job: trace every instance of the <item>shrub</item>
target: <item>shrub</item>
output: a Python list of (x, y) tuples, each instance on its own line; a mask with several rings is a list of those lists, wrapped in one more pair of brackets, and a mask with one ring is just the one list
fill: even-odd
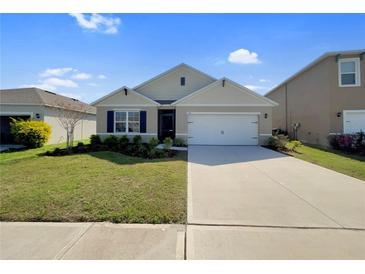
[(185, 143), (185, 141), (184, 140), (179, 138), (175, 138), (174, 141), (174, 145), (178, 147), (182, 147), (186, 146)]
[(169, 137), (166, 137), (163, 141), (165, 151), (166, 150), (167, 150), (171, 148), (173, 144), (173, 140)]
[(48, 141), (51, 134), (51, 126), (46, 123), (42, 121), (24, 120), (18, 120), (12, 119), (10, 124), (11, 128), (11, 133), (14, 137), (15, 142), (25, 145), (27, 147), (34, 148), (43, 146)]
[(159, 143), (159, 141), (156, 137), (152, 137), (149, 141), (149, 145), (148, 143), (150, 149), (154, 149)]
[(348, 134), (332, 135), (328, 136), (329, 145), (334, 149), (343, 151), (349, 153), (364, 154), (365, 156), (365, 135), (363, 131), (356, 133), (352, 134)]
[(302, 145), (302, 143), (301, 142), (296, 140), (291, 140), (293, 141), (289, 141), (286, 145), (285, 148), (289, 151), (297, 152), (297, 148), (301, 147)]
[(94, 135), (94, 134), (90, 136), (90, 145), (93, 147), (97, 146), (102, 144), (102, 143), (101, 139), (99, 135)]
[(126, 148), (129, 142), (129, 140), (127, 136), (125, 135), (123, 135), (119, 140), (119, 149), (122, 151), (124, 151)]
[(335, 135), (329, 135), (327, 138), (327, 139), (329, 143), (330, 147), (332, 147), (332, 148), (337, 150), (340, 149), (340, 148), (337, 136)]
[(119, 141), (117, 137), (113, 135), (111, 135), (107, 137), (104, 141), (104, 143), (109, 149), (114, 150), (118, 150)]
[(142, 143), (142, 137), (139, 135), (135, 135), (133, 138), (133, 143), (137, 145)]
[(279, 129), (281, 128), (277, 128), (272, 130), (272, 135), (276, 136), (279, 135), (286, 135), (287, 137), (288, 133), (286, 130)]
[(270, 136), (267, 142), (267, 145), (272, 148), (275, 149), (280, 149), (282, 150), (286, 148), (286, 145), (289, 141), (288, 136), (283, 135), (279, 134), (280, 135)]

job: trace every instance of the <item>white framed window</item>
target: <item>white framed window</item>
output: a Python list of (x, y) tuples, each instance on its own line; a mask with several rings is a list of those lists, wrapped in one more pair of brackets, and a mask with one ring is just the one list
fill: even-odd
[(115, 111), (114, 128), (114, 132), (119, 133), (125, 133), (140, 132), (140, 112), (138, 111)]
[(351, 87), (360, 86), (360, 59), (358, 58), (342, 58), (344, 59), (339, 59), (338, 63), (339, 77), (339, 86), (342, 87)]

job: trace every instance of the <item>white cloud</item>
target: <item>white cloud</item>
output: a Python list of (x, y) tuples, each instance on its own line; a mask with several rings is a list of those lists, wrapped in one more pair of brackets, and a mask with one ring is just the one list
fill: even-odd
[(21, 87), (35, 87), (46, 90), (57, 90), (58, 87), (74, 88), (78, 87), (78, 84), (75, 82), (71, 80), (67, 79), (62, 79), (54, 77), (50, 78), (48, 78), (39, 80), (38, 83), (32, 84), (27, 84), (19, 86)]
[(254, 91), (263, 90), (267, 89), (268, 87), (256, 85), (245, 85), (245, 87)]
[(264, 83), (270, 82), (270, 80), (266, 79), (259, 79), (259, 82)]
[(79, 26), (82, 28), (94, 31), (96, 31), (108, 34), (114, 34), (118, 32), (118, 26), (119, 26), (121, 22), (120, 18), (116, 17), (108, 17), (100, 15), (101, 14), (94, 13), (87, 17), (87, 16), (81, 13), (70, 13), (71, 16), (75, 17), (77, 21)]
[(66, 87), (71, 88), (78, 87), (78, 84), (75, 82), (71, 80), (67, 79), (62, 79), (54, 77), (52, 78), (43, 79), (42, 84), (44, 84), (55, 87)]
[(74, 72), (78, 70), (68, 67), (64, 67), (66, 68), (51, 68), (47, 69), (39, 74), (40, 77), (60, 76), (62, 76), (70, 72), (74, 71)]
[(99, 77), (97, 78), (102, 79), (106, 79), (106, 76), (102, 74), (101, 74), (97, 76)]
[(243, 64), (257, 64), (262, 62), (258, 59), (258, 57), (257, 53), (253, 52), (250, 52), (249, 50), (241, 48), (242, 49), (239, 49), (230, 53), (228, 59), (228, 61), (232, 63)]
[(86, 80), (91, 78), (91, 74), (85, 73), (78, 73), (74, 75), (70, 78), (77, 80)]
[(60, 95), (61, 95), (72, 98), (79, 100), (81, 100), (81, 97), (83, 96), (73, 93), (60, 93)]

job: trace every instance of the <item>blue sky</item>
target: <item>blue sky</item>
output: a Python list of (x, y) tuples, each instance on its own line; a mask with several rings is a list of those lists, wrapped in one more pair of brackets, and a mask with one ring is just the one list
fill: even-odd
[(35, 85), (90, 102), (124, 85), (132, 87), (180, 63), (184, 62), (217, 78), (225, 76), (262, 94), (281, 82), (317, 57), (328, 51), (347, 50), (365, 48), (365, 14), (103, 14), (99, 15), (81, 14), (1, 14), (1, 88), (14, 88)]

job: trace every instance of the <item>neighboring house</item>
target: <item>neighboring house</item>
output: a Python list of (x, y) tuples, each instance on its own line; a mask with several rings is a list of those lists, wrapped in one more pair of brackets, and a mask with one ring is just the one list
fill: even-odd
[(272, 107), (278, 104), (226, 78), (216, 79), (185, 64), (181, 64), (133, 88), (123, 87), (101, 98), (93, 103), (97, 110), (97, 134), (103, 136), (112, 135), (126, 135), (130, 136), (141, 135), (145, 141), (152, 137), (157, 137), (161, 140), (167, 137), (182, 139), (189, 144), (218, 145), (253, 145), (262, 144), (271, 134), (272, 125), (271, 120)]
[(349, 133), (365, 131), (365, 50), (355, 50), (353, 51), (343, 51), (327, 53), (323, 55), (266, 94), (265, 96), (279, 103), (279, 106), (273, 110), (273, 129), (277, 128), (288, 131), (291, 136), (295, 137), (304, 142), (314, 144), (327, 145), (327, 139), (328, 135), (344, 133)]
[(44, 90), (36, 88), (21, 88), (19, 89), (8, 89), (0, 90), (0, 108), (1, 130), (1, 143), (6, 144), (13, 143), (14, 141), (10, 133), (10, 118), (32, 119), (47, 122), (52, 128), (52, 133), (48, 142), (50, 144), (54, 144), (64, 142), (66, 141), (66, 131), (61, 125), (58, 119), (60, 112), (68, 113), (60, 110), (60, 106), (70, 109), (82, 110), (85, 115), (83, 119), (76, 126), (74, 134), (74, 140), (78, 140), (88, 138), (91, 134), (95, 134), (96, 130), (96, 112), (95, 108), (78, 100), (63, 96)]

